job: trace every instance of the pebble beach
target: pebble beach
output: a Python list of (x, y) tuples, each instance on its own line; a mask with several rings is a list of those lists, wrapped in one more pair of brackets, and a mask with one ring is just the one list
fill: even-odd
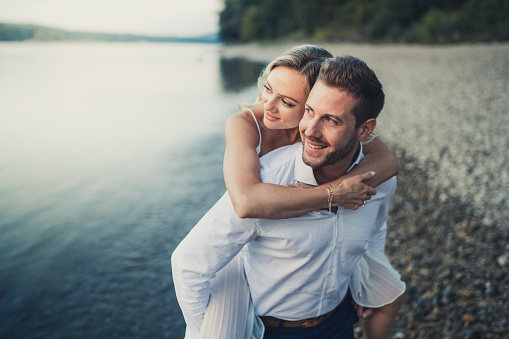
[[(398, 188), (391, 208), (386, 253), (407, 284), (407, 298), (393, 327), (392, 338), (509, 338), (509, 155), (509, 113), (509, 43), (469, 44), (436, 46), (402, 45), (319, 44), (335, 55), (347, 54), (362, 58), (379, 76), (386, 94), (386, 104), (379, 118), (376, 132), (396, 155), (401, 169), (398, 178)], [(242, 57), (256, 61), (268, 62), (294, 44), (244, 45), (222, 47), (221, 54), (225, 57)], [(361, 328), (356, 328), (358, 337), (362, 337)]]

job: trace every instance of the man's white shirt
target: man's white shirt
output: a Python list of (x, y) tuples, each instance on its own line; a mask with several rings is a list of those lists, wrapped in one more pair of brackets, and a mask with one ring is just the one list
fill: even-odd
[[(346, 295), (350, 275), (355, 264), (368, 247), (383, 253), (387, 228), (386, 223), (389, 208), (396, 186), (395, 176), (376, 188), (377, 192), (366, 205), (355, 211), (340, 207), (336, 214), (323, 210), (312, 212), (300, 217), (280, 220), (254, 219), (240, 219), (233, 208), (227, 192), (196, 225), (176, 249), (172, 256), (173, 276), (176, 293), (187, 324), (187, 334), (191, 337), (197, 337), (210, 294), (210, 281), (245, 245), (245, 272), (256, 313), (261, 316), (270, 316), (287, 320), (299, 320), (316, 317), (335, 308)], [(316, 185), (313, 170), (302, 162), (302, 143), (280, 148), (260, 158), (262, 182), (284, 185), (299, 182)], [(362, 146), (359, 155), (352, 166), (358, 163), (363, 157)], [(324, 189), (324, 204), (327, 199)]]

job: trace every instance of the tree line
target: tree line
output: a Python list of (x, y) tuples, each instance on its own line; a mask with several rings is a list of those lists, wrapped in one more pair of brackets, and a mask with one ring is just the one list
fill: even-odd
[(427, 43), (448, 43), (470, 41), (509, 41), (509, 1), (505, 0), (224, 0), (224, 7), (219, 17), (219, 38), (223, 41), (232, 43), (284, 39), (310, 39), (318, 41), (406, 42)]

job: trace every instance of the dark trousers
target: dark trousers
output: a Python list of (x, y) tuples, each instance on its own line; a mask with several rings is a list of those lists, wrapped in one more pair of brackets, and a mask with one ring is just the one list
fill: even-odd
[(334, 313), (321, 324), (315, 327), (305, 328), (290, 328), (268, 327), (265, 328), (265, 332), (264, 339), (354, 339), (353, 326), (359, 319), (349, 300), (345, 300), (334, 312)]

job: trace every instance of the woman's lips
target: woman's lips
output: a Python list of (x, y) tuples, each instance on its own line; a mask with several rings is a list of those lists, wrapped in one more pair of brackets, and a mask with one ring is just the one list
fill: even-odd
[(270, 121), (275, 121), (280, 119), (278, 118), (266, 111), (265, 112), (265, 117)]

